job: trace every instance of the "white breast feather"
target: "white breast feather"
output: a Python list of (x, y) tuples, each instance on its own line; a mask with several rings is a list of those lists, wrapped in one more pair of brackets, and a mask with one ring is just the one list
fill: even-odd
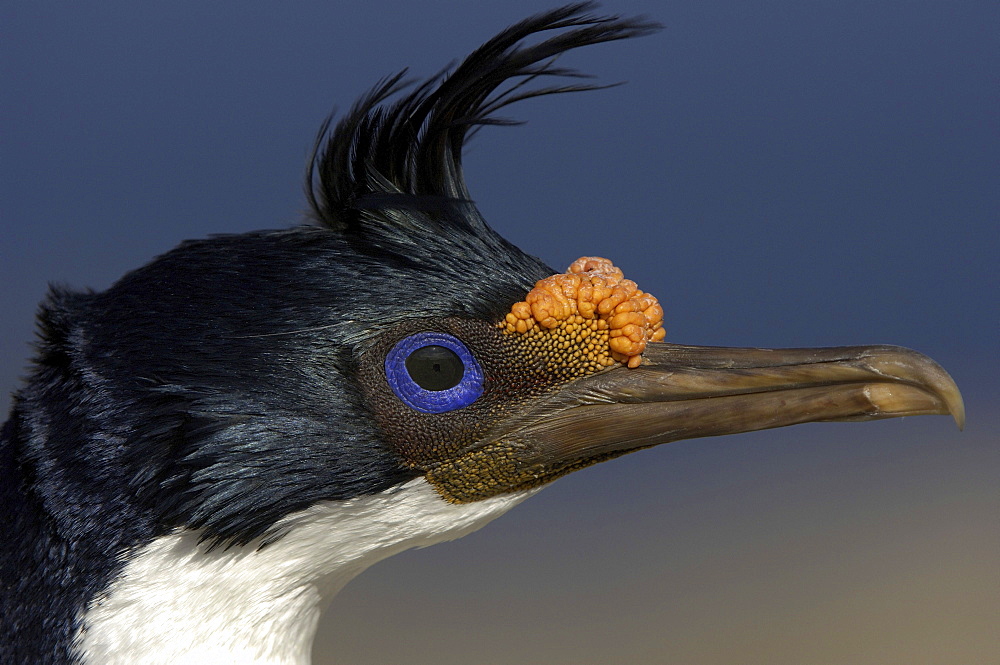
[(404, 550), (458, 538), (483, 526), (538, 490), (532, 490), (459, 505), (446, 503), (422, 477), (378, 494), (340, 502), (325, 502), (283, 519), (279, 526), (286, 534), (278, 541), (258, 550), (259, 543), (208, 552), (198, 544), (199, 533), (185, 530), (165, 536), (132, 553), (122, 574), (87, 608), (75, 643), (84, 663), (109, 665), (160, 664), (233, 664), (307, 665), (319, 616), (326, 604), (349, 580), (377, 561)]

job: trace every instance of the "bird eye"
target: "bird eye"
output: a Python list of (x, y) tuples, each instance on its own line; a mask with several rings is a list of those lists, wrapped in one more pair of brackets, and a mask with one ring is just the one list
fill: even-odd
[(415, 349), (405, 360), (405, 365), (407, 372), (413, 380), (422, 388), (429, 391), (442, 391), (450, 389), (459, 384), (465, 373), (463, 362), (457, 354), (444, 346), (432, 345)]
[(396, 396), (414, 410), (426, 413), (441, 413), (468, 406), (481, 396), (483, 391), (483, 373), (481, 367), (467, 347), (455, 336), (437, 332), (421, 332), (405, 338), (396, 344), (387, 355), (385, 361), (386, 378)]

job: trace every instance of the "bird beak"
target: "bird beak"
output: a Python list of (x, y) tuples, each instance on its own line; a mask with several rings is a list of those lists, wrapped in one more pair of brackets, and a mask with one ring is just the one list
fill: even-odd
[(571, 382), (504, 424), (502, 438), (519, 441), (520, 462), (538, 469), (575, 468), (632, 451), (677, 440), (752, 431), (815, 421), (856, 421), (929, 414), (952, 415), (960, 429), (964, 424), (964, 404), (954, 380), (936, 363), (924, 355), (902, 347), (878, 346), (801, 349), (761, 349), (700, 347), (663, 343), (650, 343), (637, 369), (619, 367)]

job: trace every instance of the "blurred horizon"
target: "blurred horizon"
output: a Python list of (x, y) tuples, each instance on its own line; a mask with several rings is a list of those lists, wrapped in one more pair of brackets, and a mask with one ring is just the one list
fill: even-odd
[[(988, 2), (925, 3), (879, 0), (828, 3), (606, 1), (595, 13), (644, 14), (666, 26), (656, 35), (572, 51), (558, 62), (619, 87), (518, 103), (502, 114), (526, 125), (483, 129), (463, 159), (469, 187), (486, 219), (506, 238), (560, 270), (580, 255), (606, 255), (665, 306), (668, 341), (719, 346), (791, 347), (892, 343), (926, 352), (952, 374), (966, 398), (968, 426), (960, 433), (949, 418), (908, 418), (866, 423), (819, 424), (670, 444), (573, 473), (477, 533), (456, 542), (397, 555), (359, 576), (334, 600), (318, 631), (315, 663), (560, 663), (984, 664), (1000, 660), (1000, 355), (997, 351), (1000, 233), (1000, 93), (994, 76), (1000, 57), (1000, 5)], [(304, 169), (316, 130), (332, 108), (344, 110), (381, 78), (407, 67), (413, 77), (431, 76), (513, 22), (558, 4), (524, 0), (474, 6), (453, 0), (424, 3), (126, 3), (115, 0), (97, 6), (18, 2), (0, 8), (5, 35), (0, 45), (0, 230), (0, 350), (4, 413), (29, 361), (35, 310), (51, 282), (98, 290), (188, 238), (301, 223)]]

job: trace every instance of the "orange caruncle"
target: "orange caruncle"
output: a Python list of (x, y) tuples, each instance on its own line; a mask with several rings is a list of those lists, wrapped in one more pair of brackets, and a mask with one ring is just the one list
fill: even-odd
[(662, 325), (663, 311), (655, 297), (642, 291), (607, 259), (596, 257), (583, 257), (572, 263), (566, 273), (558, 274), (539, 280), (523, 301), (515, 304), (500, 325), (507, 333), (526, 335), (535, 339), (533, 346), (549, 347), (561, 361), (569, 361), (571, 356), (577, 356), (585, 365), (597, 368), (620, 362), (633, 368), (639, 366), (647, 341), (660, 341), (666, 336)]

